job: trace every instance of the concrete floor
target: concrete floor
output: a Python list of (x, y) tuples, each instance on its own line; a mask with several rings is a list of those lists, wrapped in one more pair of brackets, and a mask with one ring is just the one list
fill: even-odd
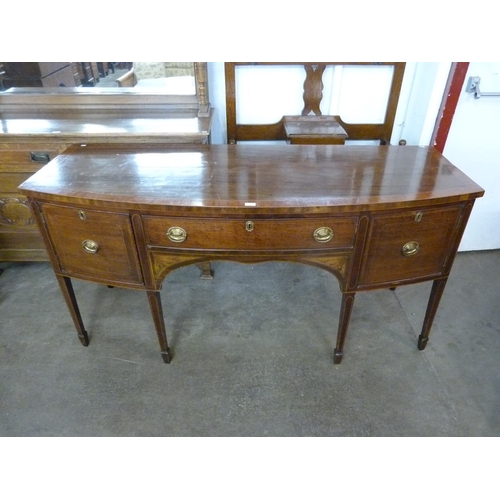
[(174, 359), (170, 365), (163, 364), (144, 293), (73, 281), (91, 343), (87, 348), (80, 345), (49, 263), (0, 263), (0, 374), (0, 436), (500, 436), (500, 317), (499, 298), (500, 250), (458, 254), (425, 352), (417, 351), (416, 344), (430, 288), (429, 283), (357, 294), (342, 365), (333, 365), (332, 354), (341, 297), (335, 277), (320, 269), (295, 264), (267, 263), (252, 266), (216, 261), (214, 281), (199, 281), (200, 270), (193, 266), (180, 269), (167, 276), (161, 296)]

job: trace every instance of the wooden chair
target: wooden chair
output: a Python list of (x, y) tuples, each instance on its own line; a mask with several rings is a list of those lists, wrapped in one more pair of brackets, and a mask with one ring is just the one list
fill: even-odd
[[(243, 141), (266, 141), (287, 140), (293, 144), (342, 144), (347, 140), (368, 140), (377, 141), (381, 144), (389, 144), (391, 136), (405, 69), (405, 63), (397, 62), (366, 63), (332, 62), (296, 62), (292, 63), (272, 62), (227, 62), (225, 66), (227, 140), (230, 145)], [(279, 122), (271, 124), (242, 124), (237, 122), (236, 66), (263, 66), (265, 65), (279, 65), (284, 66), (303, 65), (305, 70), (304, 91), (304, 107), (300, 116), (284, 116)], [(392, 78), (383, 123), (345, 123), (340, 116), (323, 116), (320, 109), (322, 97), (323, 84), (322, 77), (326, 67), (331, 65), (354, 66), (393, 66)]]

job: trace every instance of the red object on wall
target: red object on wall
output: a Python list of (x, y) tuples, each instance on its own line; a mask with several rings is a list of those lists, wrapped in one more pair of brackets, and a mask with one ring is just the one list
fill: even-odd
[(435, 148), (442, 153), (444, 149), (449, 132), (463, 85), (469, 66), (469, 62), (459, 62), (451, 64), (452, 66), (444, 97), (434, 135), (433, 142)]

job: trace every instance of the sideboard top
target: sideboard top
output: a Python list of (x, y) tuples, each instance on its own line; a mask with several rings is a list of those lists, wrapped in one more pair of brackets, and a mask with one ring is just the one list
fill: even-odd
[(354, 146), (266, 145), (244, 144), (233, 145), (157, 146), (152, 145), (121, 147), (107, 145), (75, 146), (49, 163), (20, 186), (20, 192), (50, 201), (130, 208), (201, 210), (228, 213), (261, 212), (312, 213), (371, 209), (398, 208), (444, 203), (477, 198), (484, 194), (483, 189), (470, 179), (433, 148), (406, 146)]

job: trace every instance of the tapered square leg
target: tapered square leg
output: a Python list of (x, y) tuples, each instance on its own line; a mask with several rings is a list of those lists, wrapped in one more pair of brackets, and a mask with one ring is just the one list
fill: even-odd
[(431, 291), (421, 333), (418, 338), (418, 343), (417, 345), (419, 350), (424, 350), (428, 342), (431, 328), (440, 302), (447, 282), (447, 278), (434, 280)]
[(355, 297), (355, 293), (342, 293), (342, 301), (340, 314), (339, 318), (339, 322), (336, 346), (334, 350), (334, 364), (340, 364), (342, 360), (343, 356), (343, 349), (348, 328)]
[(165, 326), (162, 306), (161, 301), (160, 292), (156, 291), (147, 291), (147, 294), (152, 316), (161, 350), (161, 354), (164, 361), (167, 364), (171, 362), (172, 356), (170, 349), (168, 345)]
[(88, 346), (90, 341), (87, 331), (85, 330), (74, 291), (70, 277), (56, 275), (59, 285), (77, 331), (79, 339), (83, 346)]

